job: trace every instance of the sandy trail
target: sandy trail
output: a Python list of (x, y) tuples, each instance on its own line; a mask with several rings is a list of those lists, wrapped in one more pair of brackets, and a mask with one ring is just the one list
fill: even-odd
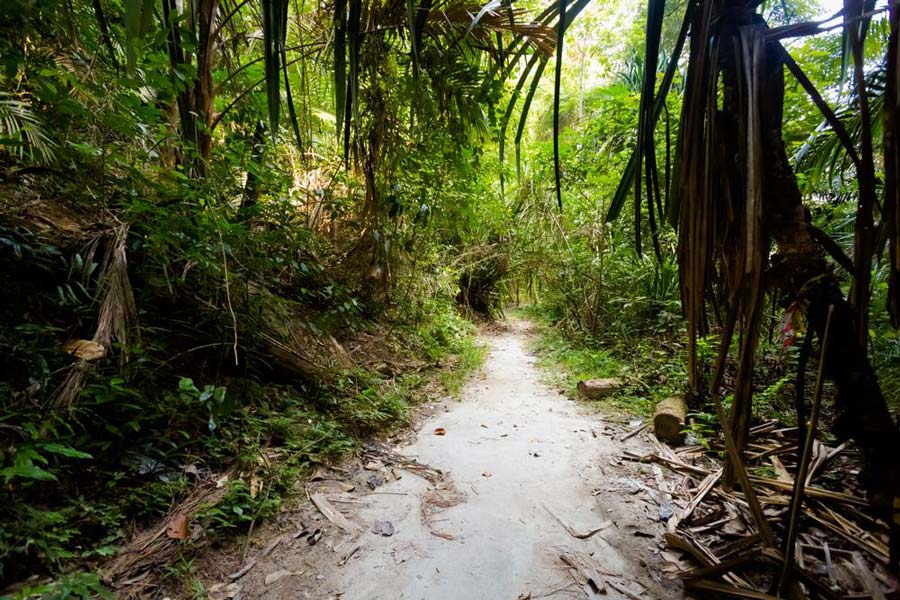
[[(513, 322), (508, 330), (486, 337), (490, 352), (482, 373), (467, 384), (459, 401), (448, 401), (441, 410), (422, 423), (414, 443), (394, 450), (444, 472), (444, 480), (438, 484), (395, 466), (377, 473), (389, 481), (371, 493), (363, 482), (375, 472), (357, 469), (354, 494), (333, 493), (334, 503), (360, 530), (344, 533), (316, 514), (317, 522), (306, 527), (320, 527), (327, 533), (322, 543), (311, 548), (300, 539), (281, 544), (241, 581), (242, 598), (430, 599), (603, 598), (680, 598), (680, 586), (652, 574), (658, 565), (658, 505), (634, 492), (640, 488), (635, 472), (649, 467), (617, 462), (623, 445), (608, 434), (599, 415), (544, 386), (527, 348), (527, 322)], [(607, 586), (604, 595), (578, 585), (559, 555), (565, 551), (587, 552), (604, 573)], [(395, 531), (388, 537), (371, 532), (375, 521), (389, 521)], [(566, 531), (559, 519), (581, 532), (604, 528), (587, 539), (578, 539)], [(641, 442), (633, 439), (626, 442), (639, 450)], [(441, 427), (446, 435), (434, 434)]]

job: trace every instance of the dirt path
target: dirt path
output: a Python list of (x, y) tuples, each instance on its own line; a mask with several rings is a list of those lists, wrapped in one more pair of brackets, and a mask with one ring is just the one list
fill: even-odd
[[(490, 352), (482, 374), (468, 383), (459, 401), (450, 401), (421, 424), (413, 444), (373, 453), (335, 473), (336, 481), (318, 481), (319, 492), (348, 518), (353, 531), (344, 531), (309, 508), (292, 522), (282, 523), (282, 532), (293, 526), (306, 533), (296, 538), (282, 533), (282, 541), (231, 588), (245, 600), (258, 598), (429, 599), (584, 598), (598, 596), (590, 584), (579, 585), (560, 556), (564, 553), (584, 559), (603, 574), (606, 598), (680, 598), (680, 586), (653, 574), (660, 568), (658, 505), (645, 493), (650, 466), (619, 462), (618, 457), (625, 443), (640, 451), (642, 441), (617, 442), (599, 415), (545, 387), (527, 349), (527, 323), (514, 322), (507, 331), (486, 337)], [(598, 532), (583, 540), (567, 532), (563, 522), (577, 533)], [(310, 533), (319, 528), (324, 536), (312, 547)], [(409, 465), (412, 458), (443, 473)], [(380, 527), (388, 536), (372, 533), (373, 526)], [(376, 484), (386, 481), (371, 491), (367, 479)]]

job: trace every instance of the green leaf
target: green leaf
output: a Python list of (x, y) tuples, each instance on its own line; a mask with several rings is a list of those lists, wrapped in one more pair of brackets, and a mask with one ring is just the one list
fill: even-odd
[(214, 392), (215, 386), (211, 385), (212, 384), (208, 384), (204, 386), (204, 387), (199, 397), (199, 402), (205, 402), (212, 397)]
[(559, 136), (560, 94), (562, 70), (563, 48), (564, 35), (566, 30), (566, 0), (559, 0), (559, 10), (554, 88), (553, 105), (553, 156), (555, 185), (558, 208), (562, 210), (561, 180)]
[(18, 467), (11, 467), (0, 470), (0, 476), (3, 476), (5, 481), (8, 482), (16, 477), (38, 480), (56, 480), (57, 478), (51, 473), (32, 464)]
[(200, 391), (196, 386), (191, 378), (181, 377), (179, 380), (179, 391), (195, 394), (199, 395)]
[(126, 61), (127, 71), (129, 75), (133, 74), (138, 57), (143, 47), (143, 37), (149, 28), (153, 16), (154, 0), (124, 0), (125, 16), (124, 16), (126, 39)]
[(347, 31), (347, 0), (335, 0), (334, 13), (334, 74), (335, 96), (335, 112), (337, 136), (340, 141), (343, 128), (347, 95), (346, 39)]
[(56, 443), (48, 443), (41, 446), (41, 449), (51, 453), (71, 458), (92, 459), (92, 455), (75, 449), (73, 448)]
[(607, 222), (613, 221), (618, 217), (630, 191), (634, 183), (637, 170), (637, 150), (635, 149), (630, 156), (624, 172), (608, 209), (606, 219)]

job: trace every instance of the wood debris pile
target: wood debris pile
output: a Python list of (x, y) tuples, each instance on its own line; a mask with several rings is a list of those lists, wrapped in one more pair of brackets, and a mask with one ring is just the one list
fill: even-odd
[(215, 506), (227, 493), (226, 483), (232, 475), (226, 474), (220, 476), (212, 475), (197, 485), (186, 498), (171, 509), (169, 514), (155, 526), (137, 533), (101, 571), (104, 580), (116, 590), (117, 597), (126, 598), (147, 597), (158, 585), (158, 580), (152, 576), (162, 571), (166, 565), (172, 564), (181, 551), (183, 541), (190, 541), (195, 549), (208, 542), (203, 526), (191, 526), (192, 519), (201, 509)]
[[(713, 442), (709, 450), (697, 445), (676, 449), (657, 443), (655, 452), (642, 456), (626, 450), (623, 459), (663, 464), (681, 477), (680, 483), (669, 486), (674, 507), (671, 516), (659, 515), (667, 524), (666, 543), (671, 550), (663, 553), (672, 564), (669, 570), (682, 579), (687, 589), (706, 592), (709, 596), (759, 599), (812, 597), (829, 599), (862, 598), (882, 599), (900, 597), (900, 588), (889, 564), (889, 526), (869, 516), (867, 500), (857, 492), (855, 472), (856, 452), (845, 443), (834, 447), (813, 440), (806, 470), (805, 485), (797, 495), (794, 483), (798, 468), (797, 428), (783, 428), (775, 420), (753, 427), (743, 468), (737, 468), (737, 482), (730, 490), (724, 486), (722, 466), (708, 456), (720, 450), (727, 456), (728, 449)], [(749, 483), (751, 493), (744, 493), (741, 479)], [(795, 540), (788, 549), (786, 538)]]
[(415, 474), (424, 479), (433, 485), (436, 485), (444, 480), (444, 475), (442, 471), (431, 466), (420, 463), (417, 459), (405, 456), (380, 444), (372, 444), (367, 446), (363, 455), (363, 463), (366, 464), (373, 462), (380, 463), (389, 468), (395, 467)]

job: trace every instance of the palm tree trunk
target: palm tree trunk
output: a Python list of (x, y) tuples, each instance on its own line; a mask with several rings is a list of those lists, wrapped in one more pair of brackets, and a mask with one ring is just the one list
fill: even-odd
[(892, 4), (890, 11), (890, 34), (887, 52), (883, 116), (884, 189), (884, 218), (888, 228), (889, 250), (889, 297), (888, 308), (892, 325), (900, 328), (900, 180), (900, 102), (900, 38), (900, 8)]
[(200, 122), (197, 133), (197, 143), (200, 160), (198, 167), (200, 173), (205, 173), (207, 163), (211, 155), (212, 143), (212, 128), (215, 93), (212, 76), (213, 66), (216, 50), (217, 31), (216, 22), (220, 0), (199, 0), (197, 7), (197, 37), (199, 46), (197, 56), (197, 74), (193, 96), (195, 113), (199, 116)]
[(255, 214), (259, 193), (259, 173), (262, 169), (264, 153), (266, 146), (265, 133), (266, 129), (264, 120), (258, 120), (251, 141), (251, 156), (241, 201), (238, 211), (238, 220), (242, 222), (249, 220)]
[(767, 44), (767, 70), (760, 96), (764, 133), (764, 211), (766, 226), (771, 233), (779, 252), (767, 274), (770, 283), (806, 302), (809, 328), (822, 339), (829, 305), (835, 306), (825, 363), (825, 376), (835, 384), (835, 405), (838, 415), (837, 432), (839, 436), (853, 439), (862, 452), (865, 466), (860, 478), (873, 509), (892, 526), (891, 561), (897, 565), (900, 530), (894, 520), (894, 505), (900, 495), (900, 431), (894, 423), (865, 349), (859, 342), (862, 337), (855, 307), (846, 301), (823, 249), (811, 234), (808, 213), (802, 204), (800, 191), (786, 153), (782, 137), (784, 86), (782, 54), (777, 42)]
[[(212, 148), (212, 125), (214, 117), (215, 86), (213, 85), (212, 74), (216, 53), (216, 20), (221, 0), (198, 0), (195, 13), (190, 15), (185, 26), (191, 26), (198, 43), (197, 53), (196, 76), (191, 84), (178, 84), (177, 101), (183, 145), (196, 151), (181, 152), (180, 162), (194, 177), (201, 178), (205, 176)], [(179, 6), (175, 0), (163, 0), (162, 20), (167, 32), (167, 43), (173, 81), (179, 81), (177, 74), (192, 61), (182, 42)]]

